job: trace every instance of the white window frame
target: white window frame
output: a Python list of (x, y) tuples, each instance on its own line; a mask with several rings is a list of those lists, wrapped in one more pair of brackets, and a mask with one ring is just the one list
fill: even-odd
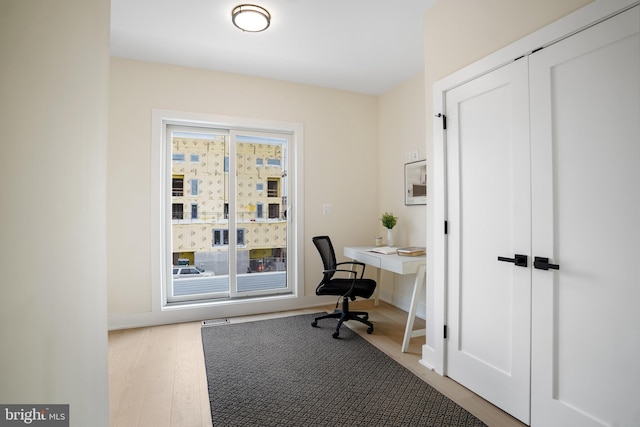
[[(304, 298), (304, 221), (303, 208), (304, 204), (303, 148), (303, 124), (297, 123), (255, 119), (154, 109), (152, 113), (152, 191), (151, 210), (153, 214), (150, 222), (151, 230), (151, 246), (152, 312), (159, 314), (180, 310), (182, 314), (170, 313), (173, 319), (189, 319), (208, 307), (217, 306), (228, 316), (264, 312), (267, 306), (269, 310), (276, 311), (290, 309), (297, 306), (287, 300)], [(290, 142), (287, 147), (289, 163), (288, 170), (288, 192), (293, 196), (286, 207), (289, 213), (290, 221), (287, 228), (288, 279), (292, 293), (265, 297), (259, 296), (235, 300), (205, 301), (181, 305), (167, 303), (166, 282), (172, 279), (170, 267), (171, 263), (166, 248), (170, 241), (170, 204), (167, 200), (171, 183), (171, 175), (167, 169), (169, 163), (166, 159), (170, 152), (165, 145), (167, 125), (204, 126), (221, 129), (287, 134), (291, 136)], [(183, 313), (191, 310), (191, 315)]]

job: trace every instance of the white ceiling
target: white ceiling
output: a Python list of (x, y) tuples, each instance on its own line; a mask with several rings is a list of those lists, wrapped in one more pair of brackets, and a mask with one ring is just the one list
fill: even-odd
[(272, 15), (271, 26), (262, 33), (243, 33), (231, 23), (231, 11), (241, 0), (111, 0), (111, 52), (113, 56), (256, 76), (376, 95), (380, 95), (423, 70), (423, 12), (437, 0), (252, 0), (247, 2), (265, 7)]

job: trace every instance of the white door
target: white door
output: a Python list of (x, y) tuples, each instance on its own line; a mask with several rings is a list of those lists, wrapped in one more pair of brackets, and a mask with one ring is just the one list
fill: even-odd
[(560, 265), (558, 270), (533, 269), (532, 298), (532, 426), (640, 426), (640, 273), (640, 121), (640, 7), (628, 11), (536, 53), (530, 56), (532, 155), (532, 256), (548, 258), (550, 263)]
[(449, 228), (447, 375), (524, 422), (529, 422), (530, 392), (530, 346), (531, 270), (497, 258), (515, 259), (515, 254), (530, 256), (530, 187), (527, 58), (522, 59), (450, 91), (446, 94), (447, 143), (448, 220)]

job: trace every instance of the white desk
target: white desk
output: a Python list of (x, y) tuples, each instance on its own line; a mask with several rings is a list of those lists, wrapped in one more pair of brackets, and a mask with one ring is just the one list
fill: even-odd
[(344, 247), (344, 256), (377, 268), (377, 280), (378, 285), (375, 292), (375, 306), (379, 303), (380, 270), (382, 269), (403, 275), (408, 274), (416, 274), (408, 317), (402, 347), (402, 352), (406, 352), (411, 338), (426, 335), (426, 329), (413, 330), (413, 329), (420, 292), (425, 283), (426, 263), (426, 255), (412, 257), (400, 256), (396, 254), (388, 255), (381, 254), (369, 251), (372, 247), (370, 246), (362, 247)]

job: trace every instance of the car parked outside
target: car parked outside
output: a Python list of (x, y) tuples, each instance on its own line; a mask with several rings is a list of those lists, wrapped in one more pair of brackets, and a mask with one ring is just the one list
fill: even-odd
[(193, 266), (177, 266), (179, 267), (174, 266), (172, 273), (174, 279), (179, 279), (201, 277), (207, 277), (215, 275), (213, 272), (202, 271), (197, 268)]

